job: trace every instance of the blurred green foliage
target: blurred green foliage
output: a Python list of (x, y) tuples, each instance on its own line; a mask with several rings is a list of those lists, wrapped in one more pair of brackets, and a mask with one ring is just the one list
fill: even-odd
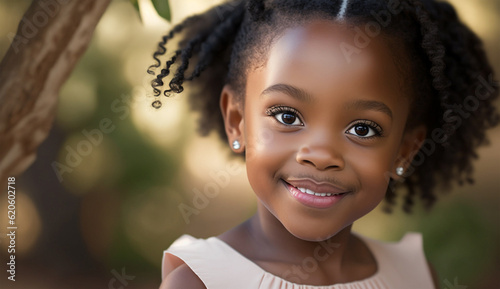
[[(170, 22), (171, 20), (171, 11), (170, 6), (168, 0), (151, 0), (154, 7), (158, 14), (159, 15), (166, 20)], [(140, 16), (140, 9), (139, 5), (138, 0), (130, 0), (135, 9), (139, 12), (139, 18)]]
[[(188, 138), (195, 132), (188, 129), (182, 130), (183, 136), (168, 149), (155, 144), (144, 136), (132, 119), (131, 112), (134, 85), (124, 76), (125, 64), (123, 50), (135, 50), (132, 57), (149, 56), (154, 52), (156, 41), (168, 27), (156, 28), (151, 42), (144, 45), (132, 47), (131, 43), (137, 35), (130, 31), (130, 26), (141, 27), (139, 23), (124, 23), (120, 17), (123, 24), (112, 28), (115, 35), (122, 33), (127, 40), (118, 48), (111, 52), (96, 44), (94, 40), (79, 63), (66, 85), (73, 85), (75, 80), (91, 79), (96, 96), (96, 105), (89, 115), (70, 125), (64, 126), (66, 135), (82, 138), (81, 131), (97, 128), (102, 119), (109, 118), (117, 128), (104, 137), (110, 149), (103, 152), (116, 155), (118, 159), (106, 158), (114, 172), (110, 177), (106, 173), (89, 189), (104, 194), (117, 194), (119, 210), (116, 216), (117, 222), (110, 233), (112, 237), (104, 257), (95, 261), (106, 265), (102, 272), (109, 274), (109, 268), (120, 268), (126, 265), (129, 271), (137, 275), (141, 273), (160, 276), (159, 270), (162, 253), (160, 248), (164, 249), (190, 226), (183, 222), (176, 205), (189, 198), (172, 192), (183, 192), (187, 189), (182, 186), (179, 173), (184, 164), (183, 156)], [(416, 230), (423, 233), (425, 250), (428, 258), (436, 267), (443, 288), (443, 281), (458, 278), (459, 283), (474, 288), (473, 284), (478, 284), (484, 276), (493, 274), (498, 265), (500, 235), (499, 231), (498, 198), (493, 202), (481, 201), (489, 196), (486, 192), (473, 201), (463, 198), (457, 198), (452, 202), (439, 203), (429, 214), (417, 209), (414, 215), (401, 218), (396, 214), (391, 217), (399, 224), (391, 231), (391, 238), (409, 230)], [(4, 17), (0, 21), (10, 31), (16, 27), (20, 18), (7, 18), (8, 14), (22, 13), (29, 4), (29, 0), (0, 2)], [(139, 238), (145, 239), (139, 244), (131, 235), (128, 220), (144, 213), (149, 213), (142, 221), (151, 224), (156, 229), (149, 231), (138, 222), (140, 228), (134, 228)], [(171, 22), (171, 6), (167, 0), (151, 0), (158, 15)], [(132, 6), (139, 10), (139, 1), (131, 0), (132, 5), (127, 1), (114, 1), (106, 13), (111, 17), (119, 18), (122, 11), (115, 10), (123, 3), (134, 13)], [(490, 184), (483, 184), (478, 191), (494, 190), (493, 194), (498, 194), (498, 180), (489, 180)], [(491, 51), (498, 51), (498, 36), (485, 40)], [(499, 1), (477, 1), (496, 7), (496, 11), (500, 11)], [(0, 39), (2, 53), (9, 46), (7, 37)], [(142, 207), (138, 212), (132, 212), (129, 207), (135, 204)], [(63, 89), (61, 97), (73, 98), (69, 91)], [(218, 224), (224, 222), (224, 212), (215, 218)], [(148, 249), (154, 253), (153, 259), (144, 251)], [(123, 110), (116, 112), (115, 100)], [(498, 54), (491, 55), (495, 66)], [(40, 211), (58, 209), (40, 207)], [(388, 224), (381, 223), (377, 228), (381, 229)], [(207, 221), (205, 227), (215, 226)], [(157, 206), (147, 206), (150, 201)], [(246, 215), (247, 211), (241, 210), (240, 214)], [(39, 194), (44, 192), (37, 191), (30, 194)], [(498, 25), (498, 21), (487, 25)], [(69, 187), (70, 192), (77, 189)], [(162, 200), (159, 195), (166, 196)], [(182, 15), (176, 11), (175, 15)]]
[(487, 218), (482, 210), (475, 204), (459, 199), (443, 206), (429, 214), (419, 216), (419, 223), (417, 227), (424, 237), (424, 246), (427, 257), (435, 267), (441, 281), (458, 279), (460, 284), (465, 285), (479, 284), (483, 275), (490, 271), (494, 264), (498, 255), (498, 245), (500, 237), (495, 229), (495, 221)]

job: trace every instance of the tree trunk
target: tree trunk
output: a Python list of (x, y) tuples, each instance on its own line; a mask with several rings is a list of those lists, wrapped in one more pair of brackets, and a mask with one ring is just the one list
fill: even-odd
[(37, 148), (46, 138), (53, 123), (60, 88), (70, 75), (78, 60), (82, 56), (91, 40), (94, 29), (109, 4), (111, 0), (34, 0), (20, 22), (16, 35), (12, 34), (7, 36), (12, 39), (12, 43), (0, 65), (0, 184), (5, 184), (8, 177), (20, 175), (35, 161)]

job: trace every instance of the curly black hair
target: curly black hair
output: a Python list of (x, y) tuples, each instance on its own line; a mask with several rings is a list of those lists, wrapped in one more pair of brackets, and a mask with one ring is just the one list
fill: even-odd
[[(403, 207), (404, 211), (411, 212), (416, 195), (422, 200), (425, 208), (429, 209), (436, 201), (435, 189), (438, 183), (447, 189), (455, 180), (461, 185), (465, 182), (472, 183), (473, 161), (477, 157), (476, 150), (479, 146), (487, 143), (486, 130), (498, 124), (500, 118), (494, 104), (499, 89), (481, 41), (471, 30), (460, 21), (455, 10), (449, 3), (432, 0), (235, 0), (215, 7), (202, 14), (188, 18), (176, 26), (163, 38), (153, 56), (156, 62), (148, 68), (148, 73), (155, 75), (154, 70), (162, 65), (160, 57), (166, 54), (166, 44), (178, 34), (178, 47), (174, 51), (152, 83), (155, 96), (159, 97), (166, 77), (175, 69), (167, 88), (162, 90), (165, 96), (181, 93), (185, 82), (191, 80), (193, 89), (189, 95), (192, 109), (201, 113), (199, 132), (204, 136), (215, 130), (223, 140), (227, 139), (219, 106), (220, 93), (226, 83), (243, 99), (247, 71), (264, 63), (271, 41), (285, 29), (302, 22), (320, 18), (341, 21), (365, 30), (368, 34), (379, 29), (381, 36), (386, 37), (394, 53), (406, 90), (412, 97), (412, 117), (408, 120), (407, 127), (424, 124), (428, 127), (427, 138), (410, 165), (403, 184), (407, 189)], [(391, 177), (386, 197), (389, 210), (394, 204), (396, 194), (394, 188), (398, 178)]]

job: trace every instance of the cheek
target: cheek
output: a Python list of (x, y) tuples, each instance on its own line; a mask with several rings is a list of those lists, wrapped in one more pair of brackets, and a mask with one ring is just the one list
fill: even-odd
[(251, 125), (246, 128), (246, 137), (245, 135), (246, 143), (246, 158), (247, 162), (252, 160), (256, 158), (260, 158), (265, 157), (272, 155), (278, 151), (276, 141), (276, 135), (273, 131), (269, 129), (264, 126), (253, 126)]
[(244, 128), (246, 148), (245, 154), (247, 166), (251, 168), (256, 168), (262, 170), (276, 169), (277, 165), (283, 165), (287, 158), (294, 149), (293, 144), (286, 139), (286, 135), (277, 131), (272, 117), (261, 115), (258, 113), (252, 113), (250, 110), (246, 115)]
[(350, 163), (352, 169), (358, 177), (363, 192), (367, 192), (366, 197), (373, 201), (380, 200), (384, 197), (390, 179), (392, 166), (392, 159), (395, 157), (393, 152), (397, 149), (390, 147), (384, 147), (383, 149), (372, 151), (373, 150), (359, 151), (355, 154), (351, 154), (348, 163)]
[(245, 141), (246, 145), (245, 152), (245, 160), (249, 182), (257, 195), (270, 185), (272, 180), (268, 177), (274, 175), (274, 173), (283, 163), (282, 151), (280, 151), (279, 146), (276, 140), (277, 136), (275, 132), (266, 126), (266, 122), (264, 117), (252, 117), (245, 120)]
[[(265, 204), (263, 205), (279, 202), (279, 194), (274, 194), (283, 189), (283, 185), (280, 179), (284, 167), (288, 167), (295, 159), (296, 148), (290, 134), (285, 134), (276, 130), (276, 125), (271, 117), (259, 115), (245, 119), (245, 141), (246, 145), (245, 154), (245, 160), (247, 171), (248, 181), (259, 199)], [(269, 207), (270, 211), (275, 210)]]

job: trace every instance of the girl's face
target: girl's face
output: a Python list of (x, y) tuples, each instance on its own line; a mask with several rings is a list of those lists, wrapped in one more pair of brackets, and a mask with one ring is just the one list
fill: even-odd
[(271, 47), (266, 64), (248, 73), (244, 107), (240, 119), (226, 109), (225, 117), (227, 130), (230, 141), (237, 139), (245, 145), (248, 179), (262, 205), (292, 234), (301, 239), (315, 241), (327, 239), (372, 210), (383, 200), (387, 188), (390, 175), (394, 175), (395, 168), (403, 163), (402, 158), (408, 158), (416, 148), (416, 134), (404, 133), (405, 123), (409, 113), (409, 97), (402, 95), (399, 73), (393, 62), (391, 52), (380, 37), (373, 38), (365, 48), (357, 47), (353, 43), (357, 32), (328, 21), (314, 21), (305, 26), (288, 29)]

